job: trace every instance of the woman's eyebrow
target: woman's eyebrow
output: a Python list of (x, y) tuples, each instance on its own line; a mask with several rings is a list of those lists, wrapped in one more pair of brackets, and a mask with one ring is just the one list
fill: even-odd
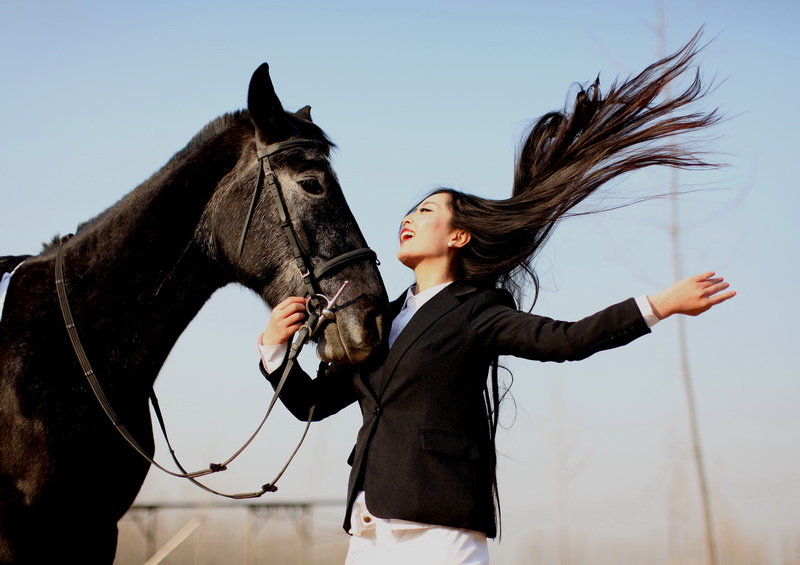
[(419, 206), (421, 207), (422, 206), (432, 205), (438, 207), (440, 206), (435, 202), (431, 201), (424, 201), (426, 202), (422, 202)]

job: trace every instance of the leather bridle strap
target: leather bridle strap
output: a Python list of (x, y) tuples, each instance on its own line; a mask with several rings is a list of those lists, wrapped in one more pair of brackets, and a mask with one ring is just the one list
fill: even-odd
[(361, 248), (345, 252), (325, 262), (315, 269), (292, 224), (288, 209), (279, 183), (270, 161), (270, 157), (278, 153), (293, 149), (311, 149), (320, 147), (320, 143), (313, 140), (299, 139), (276, 143), (264, 146), (257, 142), (259, 167), (257, 180), (239, 242), (239, 257), (243, 253), (248, 231), (262, 192), (265, 179), (279, 215), (280, 225), (284, 232), (307, 294), (311, 295), (320, 294), (319, 281), (325, 277), (352, 263), (364, 260), (378, 261), (376, 253), (368, 248)]
[[(209, 468), (189, 473), (178, 460), (167, 436), (165, 424), (154, 390), (149, 391), (152, 404), (172, 457), (181, 472), (177, 473), (159, 464), (135, 439), (114, 411), (93, 370), (80, 340), (69, 304), (65, 286), (63, 251), (63, 243), (58, 249), (55, 266), (55, 279), (59, 304), (70, 340), (79, 362), (94, 395), (107, 417), (122, 436), (143, 458), (162, 471), (172, 476), (187, 479), (206, 491), (221, 496), (234, 499), (256, 498), (267, 492), (275, 492), (278, 488), (274, 485), (288, 467), (305, 438), (314, 415), (314, 406), (310, 408), (306, 425), (300, 440), (287, 461), (272, 481), (262, 486), (260, 491), (247, 493), (229, 494), (223, 493), (210, 488), (196, 480), (199, 477), (226, 470), (228, 465), (250, 444), (260, 431), (268, 418), (293, 367), (297, 356), (313, 330), (313, 326), (305, 325), (299, 331), (280, 381), (273, 394), (267, 412), (256, 430), (240, 449), (223, 463), (211, 463)], [(320, 364), (320, 371), (324, 370), (323, 366), (327, 364)], [(312, 316), (313, 320), (316, 323), (316, 316)]]
[(67, 299), (63, 269), (63, 243), (58, 249), (55, 266), (55, 280), (59, 304), (69, 337), (79, 362), (89, 385), (105, 414), (125, 440), (141, 455), (151, 463), (163, 471), (174, 476), (182, 476), (163, 467), (153, 460), (133, 437), (114, 411), (103, 390), (92, 368), (78, 335), (76, 327)]
[(360, 248), (355, 250), (349, 251), (323, 263), (317, 267), (314, 273), (317, 280), (321, 280), (327, 276), (331, 275), (352, 263), (365, 260), (377, 261), (377, 255), (371, 248)]
[[(313, 417), (315, 407), (311, 406), (303, 434), (291, 455), (272, 481), (263, 485), (259, 491), (247, 493), (227, 494), (214, 490), (196, 480), (199, 477), (226, 470), (228, 465), (246, 449), (262, 429), (275, 405), (285, 383), (295, 364), (298, 354), (307, 341), (319, 331), (328, 319), (333, 319), (333, 305), (348, 282), (345, 282), (332, 300), (320, 292), (318, 281), (352, 263), (364, 260), (377, 260), (376, 253), (367, 247), (348, 251), (321, 264), (315, 272), (310, 260), (294, 230), (276, 177), (269, 161), (269, 157), (281, 151), (298, 148), (318, 147), (319, 143), (312, 140), (292, 140), (267, 146), (259, 159), (259, 174), (239, 243), (239, 255), (243, 250), (248, 230), (260, 197), (265, 177), (277, 207), (281, 224), (310, 299), (327, 299), (327, 307), (310, 309), (308, 318), (296, 335), (285, 367), (280, 380), (274, 391), (265, 415), (256, 430), (234, 454), (222, 463), (211, 463), (207, 469), (188, 473), (178, 460), (167, 435), (165, 423), (154, 390), (150, 390), (150, 399), (172, 457), (181, 472), (177, 473), (162, 466), (149, 455), (134, 438), (114, 411), (93, 370), (79, 338), (66, 293), (64, 274), (63, 243), (59, 247), (56, 258), (55, 275), (59, 304), (71, 343), (91, 389), (105, 414), (125, 440), (144, 458), (157, 468), (172, 476), (186, 479), (208, 492), (224, 497), (236, 499), (255, 498), (278, 489), (275, 484), (286, 470), (305, 439)], [(328, 365), (323, 362), (320, 366), (320, 375)]]
[[(319, 148), (320, 142), (302, 139), (282, 142), (269, 145), (263, 150), (261, 144), (257, 142), (257, 148), (261, 154), (258, 156), (259, 168), (256, 185), (240, 238), (238, 252), (239, 256), (242, 255), (247, 235), (255, 210), (257, 206), (265, 177), (268, 183), (273, 190), (282, 225), (286, 230), (288, 219), (288, 211), (280, 193), (280, 188), (269, 160), (270, 156), (283, 151), (299, 148)], [(293, 253), (296, 257), (304, 253), (295, 234), (292, 230), (286, 237), (293, 248)], [(291, 229), (291, 223), (287, 226)]]

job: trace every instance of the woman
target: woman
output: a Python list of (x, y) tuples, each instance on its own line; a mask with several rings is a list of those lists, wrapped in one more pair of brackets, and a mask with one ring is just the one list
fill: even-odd
[[(696, 315), (735, 295), (712, 271), (679, 281), (662, 292), (624, 301), (572, 324), (518, 311), (513, 296), (519, 294), (526, 276), (537, 282), (530, 262), (559, 219), (606, 181), (622, 173), (653, 164), (689, 167), (710, 165), (677, 146), (654, 147), (648, 142), (715, 123), (715, 113), (675, 115), (678, 110), (702, 95), (698, 78), (680, 97), (660, 103), (653, 102), (666, 84), (685, 70), (696, 51), (697, 36), (681, 50), (601, 96), (597, 82), (579, 92), (572, 110), (543, 116), (528, 135), (518, 160), (512, 197), (506, 200), (489, 200), (448, 189), (436, 190), (405, 216), (400, 227), (398, 259), (415, 273), (415, 284), (392, 305), (393, 318), (387, 358), (371, 370), (335, 366), (313, 380), (295, 366), (280, 393), (282, 401), (297, 418), (305, 420), (313, 404), (315, 421), (359, 401), (364, 421), (352, 453), (345, 530), (352, 534), (347, 563), (488, 563), (487, 538), (496, 536), (495, 436), (498, 404), (496, 361), (498, 354), (547, 361), (580, 360), (600, 350), (621, 346), (645, 334), (654, 323), (673, 314)], [(259, 341), (264, 375), (275, 385), (282, 372), (288, 341), (305, 319), (305, 299), (291, 296), (276, 306)], [(493, 365), (495, 369), (489, 387), (486, 374)]]

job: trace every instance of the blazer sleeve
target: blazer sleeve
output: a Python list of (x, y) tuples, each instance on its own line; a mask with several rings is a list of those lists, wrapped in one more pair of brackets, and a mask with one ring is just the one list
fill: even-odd
[[(312, 421), (319, 421), (339, 411), (357, 400), (356, 393), (353, 382), (353, 373), (346, 367), (331, 365), (325, 373), (313, 379), (303, 371), (299, 364), (295, 362), (280, 393), (280, 399), (286, 407), (298, 420), (307, 421), (310, 407), (315, 406)], [(279, 368), (270, 374), (259, 360), (259, 368), (268, 381), (272, 384), (273, 388), (277, 388), (286, 366), (286, 360)]]
[(498, 354), (516, 356), (534, 360), (563, 362), (583, 359), (599, 351), (622, 346), (650, 332), (634, 299), (628, 299), (575, 322), (560, 321), (516, 310), (513, 300), (507, 292), (494, 291), (486, 294), (476, 305), (471, 318), (471, 328), (483, 342), (493, 345)]

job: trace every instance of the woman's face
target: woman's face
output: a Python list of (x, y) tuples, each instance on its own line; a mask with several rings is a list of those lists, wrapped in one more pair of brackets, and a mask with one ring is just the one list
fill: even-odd
[(451, 196), (446, 193), (436, 193), (423, 200), (417, 207), (404, 217), (399, 234), (400, 246), (396, 257), (407, 267), (414, 269), (423, 261), (433, 259), (449, 260), (455, 248), (451, 247), (455, 231), (451, 225), (452, 213), (449, 206)]

